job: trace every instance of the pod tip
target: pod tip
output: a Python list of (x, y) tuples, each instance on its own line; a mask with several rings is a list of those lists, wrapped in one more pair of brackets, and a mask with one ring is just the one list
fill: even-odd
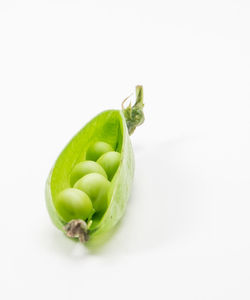
[(74, 219), (67, 223), (64, 227), (65, 232), (68, 237), (73, 238), (78, 238), (80, 242), (84, 243), (85, 242), (89, 239), (88, 232), (88, 227), (85, 221), (84, 221), (80, 219)]

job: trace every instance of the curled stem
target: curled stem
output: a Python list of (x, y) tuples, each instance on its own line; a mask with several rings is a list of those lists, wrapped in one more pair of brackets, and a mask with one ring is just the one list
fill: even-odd
[(135, 130), (137, 126), (141, 125), (144, 121), (145, 117), (144, 116), (143, 109), (144, 105), (143, 100), (143, 88), (141, 85), (137, 85), (139, 86), (136, 86), (136, 101), (134, 105), (132, 107), (131, 102), (125, 109), (124, 104), (131, 95), (125, 99), (122, 103), (122, 110), (127, 124), (129, 135), (131, 135)]
[(64, 226), (64, 229), (67, 236), (71, 238), (78, 238), (80, 242), (84, 243), (85, 242), (89, 239), (88, 232), (88, 227), (85, 221), (78, 219), (74, 219), (76, 220), (72, 220)]

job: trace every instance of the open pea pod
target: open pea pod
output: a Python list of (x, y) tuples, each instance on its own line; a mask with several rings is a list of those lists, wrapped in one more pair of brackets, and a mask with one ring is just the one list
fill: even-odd
[[(130, 194), (134, 171), (134, 155), (129, 135), (133, 133), (136, 127), (143, 123), (144, 119), (143, 108), (143, 93), (142, 86), (136, 86), (136, 101), (134, 105), (129, 104), (127, 108), (123, 108), (124, 101), (122, 106), (122, 110), (108, 110), (101, 113), (96, 116), (79, 131), (66, 146), (57, 159), (48, 177), (46, 184), (46, 202), (49, 214), (55, 226), (62, 231), (69, 237), (74, 238), (79, 238), (80, 241), (85, 242), (89, 240), (94, 240), (111, 231), (123, 216)], [(114, 176), (111, 181), (107, 196), (107, 207), (103, 213), (94, 213), (86, 220), (79, 218), (70, 220), (66, 222), (57, 211), (55, 203), (57, 197), (60, 192), (71, 187), (70, 182), (70, 175), (76, 164), (86, 160), (86, 155), (87, 151), (92, 144), (99, 141), (105, 142), (110, 145), (115, 151), (120, 153), (120, 164)]]

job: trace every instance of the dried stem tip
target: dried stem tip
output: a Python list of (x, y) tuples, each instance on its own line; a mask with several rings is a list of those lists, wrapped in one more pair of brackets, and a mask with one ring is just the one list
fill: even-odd
[(89, 238), (88, 233), (88, 229), (87, 225), (85, 221), (78, 219), (74, 219), (76, 220), (72, 220), (64, 226), (64, 229), (67, 236), (71, 238), (79, 238), (79, 241), (83, 243), (87, 241)]

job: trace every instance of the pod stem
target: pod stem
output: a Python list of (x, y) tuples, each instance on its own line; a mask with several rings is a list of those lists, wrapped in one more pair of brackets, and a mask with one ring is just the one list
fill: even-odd
[(72, 220), (64, 226), (64, 229), (67, 236), (71, 238), (78, 238), (80, 242), (84, 243), (85, 242), (89, 239), (88, 232), (88, 227), (85, 221), (84, 221), (80, 219), (76, 219)]
[(122, 109), (124, 116), (126, 120), (128, 131), (130, 136), (133, 132), (134, 132), (137, 126), (141, 125), (144, 121), (144, 116), (143, 109), (144, 105), (143, 100), (143, 88), (141, 85), (137, 85), (136, 88), (136, 101), (134, 105), (132, 107), (131, 102), (125, 109), (124, 104), (130, 96), (125, 99), (122, 103)]

